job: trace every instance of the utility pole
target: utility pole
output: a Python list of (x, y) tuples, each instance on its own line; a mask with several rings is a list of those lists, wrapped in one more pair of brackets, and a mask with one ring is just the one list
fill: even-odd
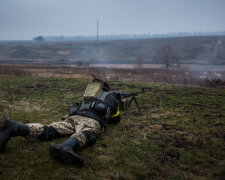
[(99, 27), (98, 20), (97, 21), (97, 42), (98, 40), (98, 32), (99, 34), (98, 30), (99, 32)]

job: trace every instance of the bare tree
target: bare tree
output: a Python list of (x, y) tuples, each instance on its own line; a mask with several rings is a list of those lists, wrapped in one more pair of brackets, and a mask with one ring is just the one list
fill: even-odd
[(210, 64), (211, 65), (216, 65), (217, 58), (219, 47), (220, 49), (220, 45), (223, 43), (219, 40), (215, 43), (215, 42), (206, 47), (200, 54), (199, 52), (198, 58), (206, 63)]
[(173, 55), (173, 60), (177, 67), (180, 68), (180, 63), (182, 62), (180, 62), (182, 58), (181, 57), (180, 55), (176, 54)]
[(165, 63), (165, 67), (168, 68), (171, 60), (174, 58), (174, 54), (171, 46), (167, 45), (168, 46), (164, 46), (160, 48), (157, 52), (157, 59), (163, 63), (164, 65)]
[(212, 46), (211, 51), (211, 62), (209, 62), (213, 65), (217, 64), (216, 63), (216, 62), (218, 51), (219, 48), (222, 43), (221, 40), (218, 40), (215, 45)]

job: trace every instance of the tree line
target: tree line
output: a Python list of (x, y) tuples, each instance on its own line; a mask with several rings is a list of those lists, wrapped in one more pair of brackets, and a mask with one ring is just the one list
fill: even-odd
[[(152, 33), (136, 34), (119, 34), (103, 35), (99, 35), (98, 38), (100, 40), (106, 40), (125, 39), (138, 39), (153, 38), (157, 38), (176, 37), (182, 37), (201, 36), (220, 36), (225, 35), (225, 31), (210, 32), (206, 32), (196, 31), (194, 32), (177, 32), (161, 34), (157, 33), (151, 34)], [(96, 35), (92, 35), (86, 36), (82, 35), (72, 36), (62, 36), (64, 35), (56, 36), (40, 36), (42, 35), (33, 38), (34, 41), (77, 41), (93, 40), (95, 40), (97, 39)]]

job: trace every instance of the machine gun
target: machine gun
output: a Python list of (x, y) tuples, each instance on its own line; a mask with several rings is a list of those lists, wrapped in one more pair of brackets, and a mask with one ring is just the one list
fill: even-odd
[(138, 94), (146, 92), (147, 91), (143, 88), (142, 87), (142, 91), (134, 92), (130, 93), (116, 92), (115, 92), (117, 96), (117, 99), (122, 102), (124, 102), (126, 98), (131, 97), (130, 101), (129, 101), (128, 105), (129, 107), (131, 103), (134, 99), (134, 101), (138, 109), (140, 116), (141, 114), (141, 113), (139, 105), (137, 100), (136, 97)]

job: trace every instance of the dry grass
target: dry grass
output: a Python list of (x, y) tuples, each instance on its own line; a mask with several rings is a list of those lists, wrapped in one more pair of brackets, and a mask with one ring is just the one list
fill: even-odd
[(28, 76), (47, 77), (77, 78), (85, 78), (87, 79), (91, 78), (91, 74), (95, 74), (96, 76), (107, 80), (116, 81), (120, 80), (121, 81), (149, 82), (155, 82), (175, 84), (181, 84), (193, 86), (200, 86), (218, 88), (225, 88), (225, 71), (218, 71), (214, 72), (210, 71), (189, 71), (178, 69), (151, 69), (147, 68), (131, 69), (133, 68), (125, 69), (120, 68), (92, 67), (85, 67), (65, 66), (31, 65), (0, 65), (0, 75)]

